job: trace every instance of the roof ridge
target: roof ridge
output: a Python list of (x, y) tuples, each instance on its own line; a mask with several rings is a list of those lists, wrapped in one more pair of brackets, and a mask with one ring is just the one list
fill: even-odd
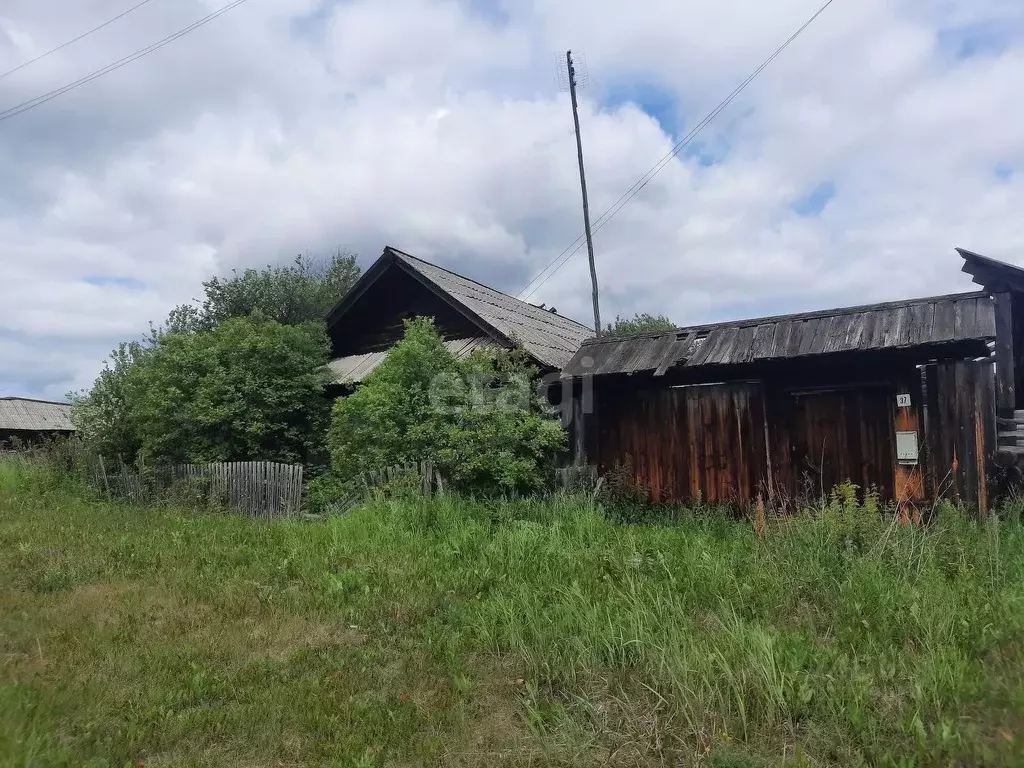
[(386, 247), (399, 257), (430, 266), (453, 276), (474, 284), (489, 292), (501, 295), (547, 316), (554, 316), (574, 324), (585, 330), (592, 330), (587, 326), (566, 315), (548, 311), (538, 306), (467, 276), (430, 261), (425, 260), (407, 253), (391, 246)]
[(20, 396), (0, 396), (0, 401), (22, 401), (67, 406), (71, 406), (72, 403), (65, 401), (56, 401), (39, 399)]
[(746, 327), (783, 321), (818, 319), (824, 317), (832, 317), (861, 312), (882, 310), (900, 306), (907, 306), (956, 298), (961, 299), (981, 298), (989, 296), (987, 292), (983, 291), (962, 292), (849, 306), (801, 312), (740, 319), (685, 326), (678, 326), (669, 331), (642, 332), (628, 335), (592, 337), (584, 341), (585, 345), (612, 343), (630, 339), (657, 338), (681, 333), (716, 329), (729, 326)]

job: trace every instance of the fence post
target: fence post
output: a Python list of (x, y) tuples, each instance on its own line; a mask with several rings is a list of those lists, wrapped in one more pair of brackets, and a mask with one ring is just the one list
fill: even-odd
[(104, 463), (102, 455), (98, 453), (98, 458), (104, 486), (106, 494), (107, 500), (110, 501), (111, 497)]

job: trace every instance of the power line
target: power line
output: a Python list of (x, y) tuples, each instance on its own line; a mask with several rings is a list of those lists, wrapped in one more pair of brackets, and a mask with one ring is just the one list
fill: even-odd
[[(806, 21), (756, 69), (746, 78), (713, 110), (707, 115), (662, 158), (596, 220), (593, 232), (597, 232), (606, 224), (631, 200), (673, 159), (748, 86), (765, 69), (785, 50), (835, 1), (828, 0)], [(529, 298), (570, 260), (581, 247), (585, 235), (581, 234), (570, 244), (523, 288), (518, 295), (524, 301)]]
[(0, 121), (6, 120), (43, 104), (89, 82), (135, 61), (153, 52), (178, 39), (248, 1), (249, 0), (235, 0), (173, 34), (87, 75), (78, 80), (0, 112)]
[(124, 11), (116, 16), (78, 36), (59, 45), (7, 71), (0, 74), (1, 79), (30, 65), (106, 27), (131, 13), (153, 0), (142, 0), (142, 1)]

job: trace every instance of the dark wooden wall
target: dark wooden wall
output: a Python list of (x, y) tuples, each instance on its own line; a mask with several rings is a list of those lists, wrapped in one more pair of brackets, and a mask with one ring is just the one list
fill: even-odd
[(989, 509), (988, 474), (991, 459), (996, 449), (996, 420), (994, 370), (991, 361), (949, 361), (927, 366), (928, 421), (927, 436), (929, 485), (933, 495), (954, 499), (974, 507), (984, 516)]
[(755, 497), (764, 478), (765, 460), (764, 418), (761, 392), (756, 384), (732, 383), (719, 385), (682, 387), (639, 391), (631, 397), (611, 397), (603, 399), (597, 406), (600, 417), (596, 431), (587, 432), (592, 439), (589, 451), (603, 472), (618, 464), (631, 464), (637, 482), (650, 488), (657, 501), (688, 501), (699, 497), (711, 502), (736, 500), (747, 504)]
[(772, 444), (774, 486), (771, 496), (781, 496), (781, 501), (815, 499), (827, 494), (838, 484), (850, 480), (862, 489), (875, 488), (891, 499), (895, 494), (895, 472), (892, 447), (893, 422), (891, 405), (895, 397), (889, 387), (872, 385), (859, 388), (842, 388), (800, 392), (774, 391), (771, 396), (769, 433)]
[(10, 445), (16, 442), (25, 445), (36, 445), (59, 439), (68, 437), (74, 434), (74, 431), (50, 430), (45, 431), (0, 429), (0, 446)]
[(344, 318), (329, 328), (332, 345), (332, 356), (336, 357), (389, 349), (404, 336), (404, 320), (418, 316), (433, 317), (440, 333), (444, 339), (466, 338), (479, 336), (483, 333), (475, 324), (438, 297), (412, 276), (399, 269), (391, 269), (378, 279), (346, 314)]
[[(886, 372), (872, 371), (864, 381), (828, 381), (827, 370), (816, 385), (807, 384), (807, 370), (801, 370), (800, 381), (784, 375), (757, 381), (665, 387), (622, 385), (594, 389), (593, 408), (583, 424), (587, 459), (605, 473), (617, 464), (631, 464), (636, 481), (649, 487), (656, 500), (686, 502), (699, 498), (748, 505), (760, 494), (773, 508), (787, 508), (829, 492), (836, 484), (850, 480), (862, 489), (875, 488), (884, 500), (895, 502), (908, 513), (921, 512), (928, 499), (944, 497), (960, 501), (985, 514), (990, 504), (988, 484), (991, 461), (996, 450), (996, 398), (993, 362), (989, 359), (944, 361), (917, 366), (900, 366)], [(900, 464), (895, 451), (896, 431), (917, 432), (920, 451), (917, 464)], [(898, 407), (895, 396), (902, 393), (911, 395), (911, 406)]]
[[(659, 388), (651, 381), (595, 388), (594, 407), (584, 426), (587, 457), (604, 473), (617, 464), (631, 463), (637, 481), (650, 487), (655, 499), (686, 502), (698, 498), (749, 504), (760, 494), (772, 507), (788, 507), (828, 493), (835, 485), (850, 479), (863, 491), (874, 487), (884, 499), (916, 506), (926, 498), (923, 449), (916, 466), (897, 463), (895, 453), (895, 431), (916, 431), (923, 447), (921, 371), (913, 364), (901, 364), (886, 370), (863, 368), (857, 381), (857, 366), (779, 369), (762, 380)], [(896, 394), (911, 394), (911, 406), (897, 407)]]

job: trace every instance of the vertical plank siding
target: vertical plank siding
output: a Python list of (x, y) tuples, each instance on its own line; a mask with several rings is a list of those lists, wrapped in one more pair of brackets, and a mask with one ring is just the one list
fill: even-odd
[(996, 448), (996, 391), (994, 371), (991, 361), (949, 361), (928, 366), (926, 389), (928, 400), (928, 464), (929, 484), (935, 495), (951, 498), (977, 508), (980, 514), (986, 515), (989, 505), (987, 477), (989, 461)]
[(775, 468), (773, 503), (802, 502), (821, 497), (839, 483), (851, 481), (863, 490), (876, 489), (883, 496), (891, 498), (893, 494), (893, 467), (891, 398), (889, 389), (881, 387), (827, 389), (819, 391), (776, 392), (772, 394), (769, 431), (772, 436), (773, 464)]
[[(926, 366), (924, 374), (913, 364), (878, 373), (879, 381), (799, 388), (796, 380), (767, 382), (734, 382), (653, 388), (616, 387), (598, 390), (586, 430), (587, 457), (602, 475), (617, 466), (630, 466), (636, 483), (649, 489), (654, 501), (685, 502), (734, 502), (745, 508), (760, 496), (774, 508), (790, 508), (828, 494), (836, 485), (850, 480), (863, 494), (870, 489), (916, 518), (928, 498), (953, 497), (985, 513), (988, 506), (988, 461), (996, 446), (996, 399), (992, 361), (949, 361)], [(897, 461), (896, 432), (916, 432), (919, 448), (917, 463)], [(898, 406), (897, 394), (910, 394), (910, 406)], [(920, 319), (908, 313), (908, 324)]]
[(649, 487), (656, 501), (684, 501), (699, 498), (712, 502), (737, 500), (745, 504), (754, 500), (765, 478), (766, 460), (763, 426), (763, 401), (757, 384), (736, 383), (732, 384), (641, 391), (628, 398), (613, 397), (602, 400), (596, 440), (597, 462), (603, 472), (619, 463), (632, 465), (638, 483)]

